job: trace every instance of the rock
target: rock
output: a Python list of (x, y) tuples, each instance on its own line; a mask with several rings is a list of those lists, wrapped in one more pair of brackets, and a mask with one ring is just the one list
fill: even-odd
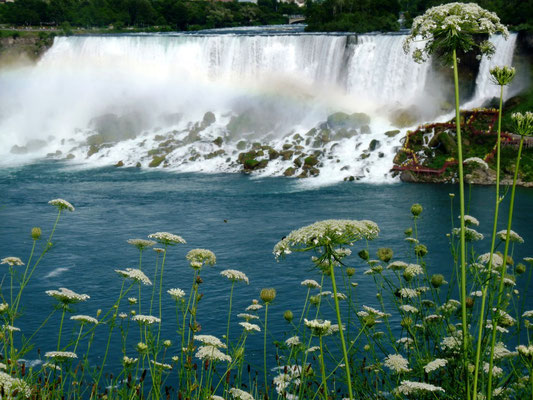
[(145, 128), (144, 117), (139, 113), (133, 112), (119, 117), (114, 114), (107, 114), (94, 118), (89, 122), (89, 126), (95, 130), (101, 135), (98, 139), (101, 143), (87, 142), (88, 145), (94, 144), (111, 143), (134, 138)]
[(66, 156), (66, 160), (71, 160), (75, 158), (74, 154), (70, 153)]
[(309, 174), (312, 176), (318, 176), (320, 172), (321, 171), (317, 168), (310, 168), (309, 170)]
[(206, 112), (203, 117), (202, 124), (203, 127), (207, 127), (214, 123), (216, 120), (214, 113), (210, 112)]
[(166, 137), (162, 135), (156, 135), (154, 138), (155, 141), (162, 141), (166, 139)]
[(268, 151), (269, 156), (269, 160), (273, 160), (278, 158), (280, 155), (280, 153), (274, 149), (273, 148), (269, 148)]
[(416, 108), (412, 108), (400, 109), (395, 111), (391, 114), (390, 119), (393, 125), (399, 128), (403, 128), (415, 125), (419, 118)]
[(383, 152), (379, 152), (378, 155), (379, 158), (383, 158), (384, 157), (384, 153)]
[(17, 155), (27, 154), (28, 150), (26, 147), (27, 146), (23, 146), (13, 145), (10, 151), (11, 154), (19, 154)]
[(100, 147), (94, 144), (90, 146), (88, 151), (87, 153), (87, 157), (91, 157), (92, 155), (97, 153), (100, 149)]
[(290, 177), (295, 175), (296, 169), (292, 167), (287, 168), (284, 172), (284, 176)]
[(345, 138), (350, 138), (358, 134), (357, 130), (353, 129), (347, 130), (349, 129), (343, 128), (342, 128), (334, 135), (333, 140), (337, 140), (335, 141), (341, 140)]
[(385, 135), (389, 137), (393, 137), (397, 136), (400, 132), (400, 130), (392, 130), (385, 132)]
[(457, 144), (454, 138), (447, 132), (441, 132), (438, 136), (439, 141), (443, 146), (447, 154), (453, 155), (457, 153)]
[(29, 141), (28, 141), (26, 145), (25, 146), (21, 146), (15, 145), (11, 148), (10, 152), (13, 154), (25, 154), (29, 152), (32, 152), (40, 150), (47, 145), (47, 142), (43, 140), (38, 139), (34, 139)]
[(218, 150), (210, 153), (205, 156), (205, 159), (211, 159), (221, 155), (225, 154), (225, 150), (224, 149), (220, 149)]
[(308, 176), (308, 170), (303, 170), (298, 176), (298, 178), (307, 178)]
[(370, 142), (368, 150), (373, 151), (378, 148), (381, 147), (381, 144), (379, 140), (375, 139), (374, 139)]
[(361, 160), (367, 159), (370, 155), (369, 153), (362, 153), (360, 157)]
[(299, 169), (302, 165), (302, 161), (301, 157), (299, 157), (294, 160), (294, 165), (296, 165)]
[(165, 159), (165, 155), (161, 155), (163, 156), (154, 156), (152, 160), (149, 164), (148, 166), (151, 168), (154, 168), (159, 166)]
[(328, 116), (327, 120), (327, 124), (331, 129), (336, 130), (343, 128), (350, 129), (356, 129), (360, 128), (364, 125), (370, 125), (370, 118), (367, 114), (363, 113), (355, 113), (350, 115), (343, 112), (338, 112)]
[(290, 160), (293, 156), (294, 155), (294, 151), (290, 150), (283, 150), (285, 151), (281, 151), (280, 154), (283, 160), (286, 161)]
[(306, 136), (314, 136), (316, 134), (317, 130), (316, 128), (312, 128), (312, 129), (308, 131), (305, 135)]
[(282, 148), (283, 150), (287, 150), (291, 148), (294, 145), (290, 143), (286, 143), (284, 144), (283, 144)]
[(142, 164), (139, 162), (137, 162), (136, 165), (137, 168), (141, 168)]
[(119, 161), (113, 166), (118, 167), (122, 167), (124, 166), (124, 162), (121, 160)]
[(238, 142), (236, 147), (237, 147), (238, 150), (242, 150), (246, 149), (247, 145), (247, 141), (243, 140), (242, 140)]
[(223, 142), (223, 138), (219, 136), (220, 137), (218, 137), (212, 142), (215, 144), (220, 147), (221, 145), (222, 147)]
[(363, 125), (361, 128), (361, 133), (364, 134), (369, 134), (371, 133), (371, 129), (370, 129), (369, 125)]
[(311, 167), (312, 167), (318, 164), (319, 163), (318, 159), (314, 156), (309, 156), (304, 159), (304, 166)]
[(296, 134), (293, 138), (294, 141), (298, 143), (299, 143), (305, 139), (299, 134)]

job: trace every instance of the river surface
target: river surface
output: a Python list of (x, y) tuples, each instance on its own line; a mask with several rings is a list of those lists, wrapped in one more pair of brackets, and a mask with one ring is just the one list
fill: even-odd
[[(57, 212), (46, 202), (59, 197), (68, 200), (76, 207), (75, 212), (62, 215), (53, 241), (54, 246), (39, 266), (23, 297), (24, 313), (16, 324), (27, 338), (54, 307), (54, 301), (44, 291), (64, 287), (92, 296), (90, 300), (74, 307), (77, 313), (94, 315), (98, 309), (106, 310), (118, 297), (121, 281), (114, 270), (138, 265), (138, 250), (125, 242), (131, 238), (144, 238), (152, 232), (165, 231), (181, 235), (188, 243), (168, 249), (163, 290), (176, 287), (189, 291), (193, 274), (185, 259), (186, 252), (194, 248), (211, 249), (217, 256), (217, 266), (202, 270), (204, 297), (201, 302), (198, 319), (202, 326), (202, 332), (220, 337), (225, 333), (230, 283), (218, 274), (226, 268), (240, 269), (250, 278), (250, 285), (236, 285), (232, 319), (258, 297), (261, 288), (274, 287), (278, 294), (269, 311), (272, 338), (283, 340), (289, 328), (281, 315), (289, 308), (298, 317), (307, 292), (299, 283), (305, 279), (321, 280), (319, 273), (311, 267), (308, 255), (294, 254), (277, 263), (271, 251), (278, 240), (293, 230), (319, 220), (335, 218), (368, 219), (376, 222), (381, 230), (379, 238), (368, 245), (373, 259), (378, 247), (392, 247), (396, 259), (410, 261), (408, 244), (404, 240), (404, 230), (412, 225), (409, 209), (414, 202), (425, 207), (418, 225), (420, 241), (428, 246), (428, 268), (430, 273), (441, 273), (450, 278), (453, 263), (446, 236), (451, 224), (449, 192), (459, 194), (457, 186), (401, 184), (375, 185), (346, 182), (316, 188), (301, 180), (282, 178), (256, 178), (239, 174), (187, 174), (129, 168), (73, 168), (71, 164), (51, 161), (0, 170), (0, 257), (17, 256), (27, 261), (31, 245), (30, 231), (33, 226), (41, 226), (44, 238), (50, 231)], [(533, 255), (529, 241), (533, 236), (533, 191), (518, 187), (513, 228), (526, 239), (526, 244), (515, 246), (514, 260)], [(471, 187), (468, 213), (482, 221), (479, 229), (486, 237), (476, 250), (480, 253), (489, 251), (494, 189), (490, 187)], [(356, 296), (362, 304), (377, 306), (373, 278), (362, 274), (366, 268), (356, 254), (366, 244), (356, 242), (347, 263), (356, 267)], [(55, 349), (59, 317), (57, 313), (36, 338), (37, 346), (27, 355), (27, 359), (38, 359), (37, 348), (46, 351)], [(172, 300), (164, 295), (162, 337), (176, 340)], [(156, 254), (150, 250), (143, 256), (143, 268), (152, 278)], [(108, 368), (117, 368), (121, 357), (118, 342), (113, 342)], [(251, 355), (259, 352), (262, 345), (262, 335), (254, 335), (247, 342)], [(102, 349), (107, 336), (102, 326), (96, 338), (96, 348)], [(505, 200), (499, 230), (505, 227), (507, 204)], [(533, 309), (533, 296), (526, 299), (526, 309)], [(457, 225), (458, 194), (452, 221)], [(135, 340), (132, 335), (128, 351), (133, 356)], [(517, 289), (525, 290), (525, 278), (520, 278)], [(73, 326), (69, 320), (64, 331), (69, 335)], [(128, 304), (122, 304), (121, 311), (129, 312)], [(234, 324), (231, 331), (236, 334), (241, 330)], [(143, 295), (145, 302), (150, 294), (147, 290)], [(168, 351), (177, 352), (175, 345)]]

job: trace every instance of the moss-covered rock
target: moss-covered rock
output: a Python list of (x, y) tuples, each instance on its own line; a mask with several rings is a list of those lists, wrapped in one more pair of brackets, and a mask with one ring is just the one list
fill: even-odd
[(284, 176), (289, 177), (291, 177), (295, 175), (296, 169), (292, 167), (288, 167), (284, 172)]
[(221, 145), (222, 147), (223, 142), (223, 138), (219, 136), (220, 137), (218, 137), (212, 142), (215, 144), (220, 147)]
[(309, 156), (304, 159), (304, 166), (311, 167), (312, 167), (318, 164), (319, 163), (318, 159), (314, 156)]
[(124, 166), (124, 162), (121, 160), (119, 161), (113, 166), (118, 167), (122, 167)]
[(149, 164), (148, 166), (151, 168), (154, 168), (159, 166), (165, 159), (166, 158), (165, 155), (161, 155), (163, 156), (154, 156), (152, 160)]
[(219, 149), (219, 150), (209, 153), (206, 156), (205, 154), (205, 159), (211, 159), (224, 154), (226, 153), (224, 149)]
[(391, 123), (396, 127), (400, 128), (404, 128), (409, 127), (415, 125), (419, 118), (418, 111), (414, 108), (406, 108), (404, 109), (400, 109), (393, 112), (390, 117)]
[(288, 161), (288, 160), (292, 159), (293, 155), (294, 155), (294, 151), (290, 150), (283, 150), (285, 151), (281, 151), (280, 154), (282, 158), (284, 161)]
[(369, 150), (372, 151), (376, 150), (377, 148), (381, 147), (381, 144), (379, 140), (375, 139), (374, 139), (370, 142), (369, 146)]
[(339, 112), (329, 115), (327, 119), (327, 124), (330, 129), (336, 130), (344, 128), (349, 129), (358, 129), (365, 125), (369, 125), (371, 120), (367, 114), (363, 113), (357, 113), (349, 114), (342, 112)]
[(238, 142), (236, 146), (238, 150), (242, 150), (246, 149), (248, 142), (244, 140), (242, 140)]
[(385, 135), (389, 137), (393, 137), (397, 136), (400, 132), (400, 130), (392, 130), (385, 132)]
[(205, 127), (207, 127), (214, 123), (216, 120), (214, 113), (209, 111), (210, 112), (206, 112), (203, 117), (202, 124)]

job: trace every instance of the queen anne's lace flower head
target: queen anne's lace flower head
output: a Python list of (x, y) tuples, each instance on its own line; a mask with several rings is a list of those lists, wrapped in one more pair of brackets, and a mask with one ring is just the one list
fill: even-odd
[(134, 281), (142, 283), (145, 285), (152, 285), (152, 282), (150, 280), (140, 269), (127, 268), (124, 270), (115, 270), (119, 275), (125, 278), (134, 280)]
[(434, 52), (439, 51), (448, 57), (454, 50), (462, 50), (467, 52), (475, 46), (479, 47), (481, 53), (489, 56), (494, 53), (494, 47), (490, 42), (486, 41), (476, 45), (473, 35), (478, 34), (490, 34), (500, 33), (507, 37), (509, 32), (506, 27), (502, 25), (497, 15), (482, 8), (474, 3), (462, 3), (454, 2), (430, 8), (422, 15), (415, 18), (411, 29), (411, 33), (404, 42), (404, 51), (409, 54), (411, 44), (419, 39), (424, 40), (426, 45), (422, 48), (417, 48), (413, 53), (413, 57), (416, 62), (425, 62)]
[[(524, 240), (519, 234), (512, 230), (510, 230), (509, 233), (509, 238), (511, 242), (522, 243), (524, 243)], [(507, 230), (501, 230), (496, 233), (496, 235), (501, 241), (505, 241), (506, 239), (507, 234)]]
[(229, 391), (229, 392), (233, 397), (234, 399), (239, 400), (254, 400), (254, 397), (250, 394), (240, 389), (235, 388), (231, 388)]
[(167, 245), (185, 244), (186, 242), (182, 237), (177, 235), (166, 232), (158, 232), (148, 235), (149, 238), (155, 240), (160, 243), (169, 246)]
[(503, 66), (496, 66), (490, 69), (491, 79), (493, 83), (501, 86), (505, 86), (510, 84), (514, 77), (516, 73), (515, 67)]
[(260, 327), (258, 325), (247, 322), (239, 322), (239, 326), (240, 324), (244, 329), (247, 332), (255, 332), (253, 331), (259, 332), (261, 331)]
[(424, 367), (425, 373), (429, 373), (447, 365), (448, 361), (445, 359), (438, 358), (430, 362), (425, 366)]
[(181, 299), (185, 296), (185, 292), (181, 289), (177, 288), (174, 288), (170, 289), (166, 292), (176, 301), (177, 301)]
[(311, 329), (312, 333), (316, 336), (322, 336), (328, 334), (331, 327), (331, 321), (327, 320), (310, 320), (304, 319), (305, 325)]
[(427, 383), (403, 380), (399, 386), (395, 390), (396, 393), (400, 395), (412, 395), (417, 393), (432, 392), (440, 392), (444, 393), (445, 391), (443, 388)]
[[(478, 157), (472, 157), (465, 159), (463, 162), (463, 164), (476, 164), (480, 166), (485, 169), (489, 169), (489, 167), (487, 163), (482, 159)], [(465, 223), (466, 221), (466, 215), (465, 217)]]
[(228, 269), (226, 270), (222, 271), (221, 270), (220, 275), (224, 276), (230, 280), (235, 282), (238, 281), (244, 282), (249, 285), (249, 280), (247, 276), (242, 272), (237, 270), (232, 269)]
[(193, 249), (188, 252), (185, 259), (189, 260), (191, 267), (195, 269), (201, 269), (203, 265), (213, 266), (216, 262), (216, 258), (215, 254), (211, 251), (206, 249)]
[(194, 338), (195, 340), (200, 342), (206, 345), (223, 348), (227, 347), (221, 340), (214, 336), (210, 335), (195, 335)]
[(309, 288), (313, 288), (320, 289), (321, 287), (321, 285), (316, 281), (311, 279), (307, 279), (301, 282), (301, 286), (304, 286)]
[[(484, 235), (471, 228), (465, 227), (465, 240), (469, 242), (477, 241), (482, 240), (484, 239)], [(455, 228), (451, 231), (455, 236), (459, 236), (461, 232), (461, 228)]]
[(80, 321), (83, 325), (83, 323), (92, 324), (98, 324), (98, 320), (95, 318), (90, 316), (84, 315), (75, 315), (70, 317), (71, 320)]
[(408, 360), (403, 357), (402, 355), (398, 354), (391, 354), (386, 357), (384, 361), (384, 365), (391, 370), (396, 373), (402, 373), (412, 371), (410, 370)]
[(150, 247), (156, 244), (156, 242), (151, 240), (141, 239), (128, 239), (127, 242), (128, 243), (136, 247), (140, 250), (144, 250), (145, 248)]
[(73, 212), (75, 209), (73, 205), (67, 201), (63, 199), (57, 198), (59, 199), (54, 199), (49, 201), (48, 204), (54, 206), (60, 210), (67, 210), (71, 212)]
[(300, 338), (297, 336), (293, 336), (289, 338), (285, 341), (285, 344), (290, 347), (299, 345), (300, 344), (301, 344)]
[(149, 315), (145, 315), (139, 314), (132, 317), (132, 320), (137, 322), (141, 325), (150, 325), (156, 323), (160, 323), (161, 319), (157, 317)]
[(528, 111), (522, 114), (518, 112), (517, 113), (513, 113), (511, 117), (513, 121), (514, 127), (514, 132), (519, 135), (524, 136), (533, 136), (533, 112)]
[(69, 359), (73, 359), (78, 358), (76, 354), (74, 352), (62, 351), (50, 351), (52, 352), (47, 352), (45, 353), (45, 357), (54, 359), (56, 361), (65, 361)]
[(138, 361), (138, 358), (131, 358), (127, 356), (124, 356), (122, 361), (125, 366), (130, 366), (134, 364)]
[(76, 303), (88, 300), (90, 296), (86, 294), (78, 294), (73, 291), (66, 288), (61, 288), (58, 290), (50, 290), (46, 291), (46, 294), (56, 299), (62, 303), (67, 304)]
[(4, 372), (0, 372), (0, 386), (2, 389), (2, 393), (6, 396), (2, 396), (7, 399), (11, 399), (30, 398), (31, 394), (31, 388), (23, 379), (17, 378), (12, 377), (11, 375)]
[(294, 249), (308, 250), (329, 245), (337, 246), (342, 245), (351, 245), (355, 242), (362, 239), (371, 240), (378, 236), (379, 229), (376, 223), (366, 220), (324, 220), (301, 228), (292, 232), (275, 245), (273, 253), (278, 258), (290, 254)]
[(225, 354), (216, 347), (209, 345), (199, 347), (197, 352), (195, 355), (198, 359), (203, 360), (205, 359), (211, 361), (224, 361), (231, 362), (232, 360), (231, 356)]
[(1, 258), (0, 264), (7, 264), (10, 266), (20, 266), (24, 265), (24, 264), (20, 258), (16, 257), (6, 257), (2, 259)]

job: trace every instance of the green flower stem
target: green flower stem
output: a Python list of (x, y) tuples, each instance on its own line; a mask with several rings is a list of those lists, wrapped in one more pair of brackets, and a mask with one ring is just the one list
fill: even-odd
[[(503, 267), (501, 273), (499, 285), (496, 312), (497, 314), (500, 310), (504, 288), (504, 283), (510, 239), (510, 234), (512, 222), (514, 203), (516, 184), (523, 146), (524, 136), (521, 136), (515, 169), (513, 180), (509, 210), (505, 246), (503, 258)], [(494, 358), (494, 349), (496, 341), (497, 328), (497, 315), (494, 315), (492, 324), (493, 326), (490, 350), (490, 354), (488, 378), (488, 387), (487, 400), (491, 400), (492, 396), (492, 374)]]
[(75, 354), (79, 343), (83, 328), (83, 323), (82, 321), (80, 328), (77, 338), (73, 351)]
[(499, 109), (497, 140), (496, 180), (496, 196), (491, 245), (488, 266), (488, 274), (489, 279), (486, 283), (482, 290), (482, 298), (479, 321), (477, 346), (476, 350), (475, 367), (473, 389), (473, 400), (476, 400), (477, 396), (477, 389), (479, 373), (480, 360), (484, 320), (484, 314), (487, 294), (492, 275), (492, 264), (496, 238), (498, 216), (499, 212), (499, 205), (501, 201), (499, 193), (500, 183), (500, 159), (501, 155), (500, 151), (501, 145), (501, 126), (503, 102), (503, 94), (504, 86), (501, 85)]
[[(138, 294), (139, 314), (141, 314), (141, 286), (139, 283)], [(143, 271), (142, 270), (142, 255), (143, 251), (141, 247), (139, 250), (139, 270)]]
[(322, 335), (319, 336), (320, 354), (320, 362), (322, 378), (322, 388), (324, 395), (324, 400), (328, 400), (328, 396), (327, 381), (325, 371), (325, 364), (323, 348), (323, 342)]
[(267, 326), (268, 312), (268, 308), (269, 302), (265, 303), (265, 313), (264, 334), (264, 364), (264, 376), (265, 394), (267, 399), (268, 397), (268, 388), (267, 371), (266, 354), (267, 354), (266, 350), (267, 340)]
[(459, 103), (459, 89), (458, 70), (456, 49), (454, 47), (453, 52), (454, 84), (455, 88), (456, 124), (458, 156), (459, 187), (460, 195), (460, 240), (461, 246), (460, 250), (461, 256), (461, 308), (462, 322), (463, 344), (463, 352), (464, 374), (467, 393), (467, 400), (470, 400), (470, 390), (469, 375), (467, 366), (468, 340), (468, 332), (466, 306), (466, 256), (465, 233), (465, 223), (464, 219), (465, 211), (465, 203), (464, 186), (463, 167), (462, 146), (461, 127)]
[(329, 264), (331, 275), (332, 286), (333, 290), (336, 313), (339, 327), (339, 334), (340, 336), (345, 364), (345, 368), (349, 395), (349, 399), (353, 400), (353, 396), (351, 380), (350, 367), (343, 330), (339, 305), (339, 300), (337, 296), (337, 290), (334, 271), (334, 266), (331, 257), (333, 250), (328, 246), (327, 250)]
[(308, 302), (310, 294), (310, 292), (311, 288), (309, 287), (307, 291), (306, 300), (305, 298), (304, 306), (302, 310), (301, 316), (300, 316), (298, 324), (298, 330), (304, 317), (305, 312)]
[[(163, 259), (161, 265), (159, 280), (160, 285), (159, 288), (159, 318), (162, 319), (162, 294), (163, 276), (165, 261), (166, 259), (167, 245), (165, 244), (163, 255)], [(161, 327), (161, 323), (159, 323), (158, 327), (157, 342), (155, 343), (158, 343), (160, 338)]]
[(66, 307), (67, 306), (63, 305), (63, 309), (61, 319), (60, 326), (59, 330), (57, 347), (57, 351), (60, 351), (60, 344), (62, 332), (63, 325), (65, 313), (66, 313)]
[(226, 344), (229, 351), (229, 338), (230, 326), (230, 322), (232, 306), (232, 299), (235, 282), (235, 280), (232, 280), (232, 282), (230, 292), (229, 308), (228, 312), (227, 325), (226, 340)]
[(152, 292), (150, 306), (149, 312), (150, 316), (152, 314), (153, 302), (155, 294), (156, 282), (157, 282), (158, 266), (159, 253), (157, 253), (156, 256), (156, 263), (155, 268), (154, 281), (152, 287)]

